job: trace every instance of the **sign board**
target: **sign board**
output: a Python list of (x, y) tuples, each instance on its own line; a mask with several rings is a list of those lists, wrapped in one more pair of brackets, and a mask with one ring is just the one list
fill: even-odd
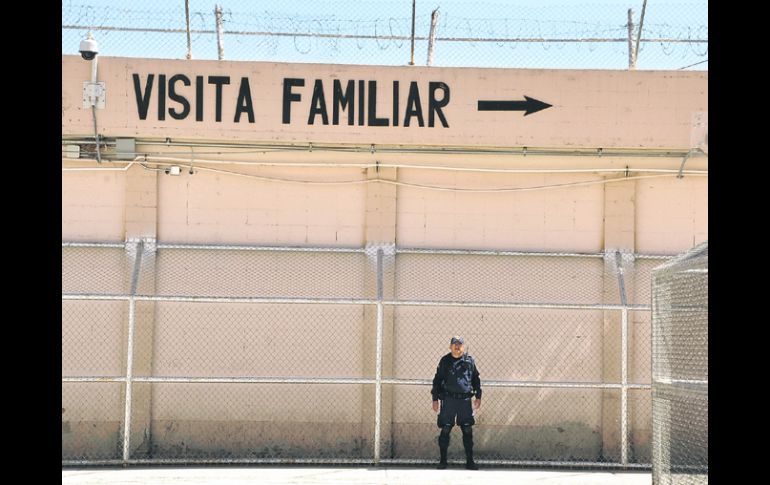
[[(604, 147), (687, 148), (691, 137), (693, 113), (707, 112), (707, 73), (678, 71), (594, 71), (368, 66), (142, 59), (100, 57), (98, 81), (105, 83), (107, 95), (104, 108), (98, 111), (99, 131), (103, 136), (220, 139), (259, 142), (441, 145), (455, 146)], [(90, 66), (78, 56), (63, 56), (62, 133), (86, 135), (93, 130), (90, 110), (82, 109), (82, 83), (89, 78)]]

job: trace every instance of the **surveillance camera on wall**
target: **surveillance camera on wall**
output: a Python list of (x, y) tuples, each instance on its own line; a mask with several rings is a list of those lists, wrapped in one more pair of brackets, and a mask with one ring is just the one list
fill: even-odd
[(98, 52), (98, 44), (89, 34), (88, 38), (81, 41), (79, 51), (83, 59), (89, 61), (93, 60), (97, 56)]
[(98, 60), (97, 56), (99, 51), (98, 44), (89, 31), (86, 39), (80, 41), (79, 51), (83, 59), (89, 62), (91, 74), (90, 82), (87, 81), (83, 83), (83, 108), (86, 109), (92, 108), (97, 109), (104, 109), (105, 105), (105, 82), (98, 82)]

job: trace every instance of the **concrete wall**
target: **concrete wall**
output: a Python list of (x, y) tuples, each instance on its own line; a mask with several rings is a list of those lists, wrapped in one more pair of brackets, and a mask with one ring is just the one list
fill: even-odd
[[(367, 190), (362, 186), (337, 186), (313, 187), (276, 183), (266, 183), (243, 177), (200, 171), (193, 176), (177, 177), (163, 177), (159, 185), (158, 240), (208, 244), (227, 243), (231, 244), (336, 246), (359, 247), (364, 243), (364, 198)], [(313, 180), (361, 179), (361, 170), (339, 169), (326, 169), (313, 173)], [(286, 176), (292, 177), (297, 175), (280, 168), (254, 169), (238, 167), (239, 172), (265, 177)]]
[[(707, 74), (691, 72), (506, 70), (338, 66), (103, 58), (99, 78), (108, 84), (107, 108), (99, 112), (99, 132), (106, 137), (138, 137), (138, 152), (154, 152), (194, 166), (176, 177), (123, 162), (62, 161), (62, 240), (123, 242), (130, 238), (153, 238), (163, 243), (352, 247), (398, 247), (677, 254), (708, 238), (707, 177), (616, 179), (619, 170), (679, 169), (682, 157), (598, 156), (597, 148), (689, 150), (699, 139), (707, 110)], [(373, 394), (371, 386), (144, 384), (136, 387), (132, 454), (138, 457), (370, 457), (373, 449)], [(371, 307), (294, 305), (141, 303), (138, 307), (136, 373), (156, 376), (291, 376), (372, 377), (374, 373), (374, 315)], [(466, 334), (485, 380), (619, 381), (620, 375), (619, 313), (609, 312), (398, 307), (385, 312), (384, 376), (429, 379), (452, 333)], [(386, 259), (385, 298), (568, 303), (619, 303), (616, 280), (601, 259), (402, 256)], [(373, 259), (362, 256), (165, 251), (145, 260), (139, 293), (227, 296), (374, 297)], [(476, 440), (481, 458), (619, 460), (619, 391), (487, 388)], [(380, 117), (393, 105), (392, 81), (401, 83), (400, 113), (404, 115), (405, 86), (440, 81), (451, 86), (452, 100), (444, 110), (450, 126), (385, 126), (307, 123), (314, 80), (377, 80)], [(63, 302), (63, 375), (102, 375), (124, 371), (125, 309)], [(205, 86), (204, 120), (158, 120), (157, 90), (151, 95), (147, 118), (139, 120), (133, 79), (179, 73), (190, 77), (228, 74), (232, 80), (250, 79), (256, 120), (234, 122), (236, 86), (224, 86), (222, 121), (215, 121), (213, 87)], [(63, 456), (120, 457), (119, 429), (122, 416), (122, 385), (63, 384)], [(433, 458), (436, 428), (427, 389), (414, 386), (385, 386), (383, 396), (383, 456)], [(92, 121), (79, 96), (89, 67), (77, 57), (63, 56), (63, 136), (92, 137)], [(214, 148), (156, 144), (168, 138), (178, 141), (401, 145), (408, 150), (396, 152)], [(649, 383), (649, 316), (642, 312), (630, 312), (629, 380)], [(83, 267), (125, 286), (126, 258), (102, 265), (96, 251), (63, 268), (70, 291), (98, 291), (86, 274), (73, 280), (74, 268)], [(630, 392), (632, 460), (649, 461), (649, 392)], [(554, 105), (535, 114), (477, 112), (478, 99), (515, 99), (526, 93)], [(630, 302), (649, 304), (649, 262), (637, 261), (626, 268)], [(593, 150), (594, 155), (529, 156), (481, 153), (479, 149), (523, 146), (559, 150)], [(281, 123), (284, 77), (306, 79), (289, 123)], [(468, 153), (420, 152), (426, 145), (465, 147)], [(707, 171), (707, 157), (691, 157), (685, 168)], [(540, 170), (533, 174), (467, 170), (473, 169)], [(527, 189), (544, 186), (548, 189), (495, 193), (500, 187)], [(488, 191), (428, 190), (427, 185)], [(147, 167), (165, 167), (157, 154)], [(192, 101), (195, 87), (179, 88)], [(435, 170), (428, 166), (452, 167), (463, 171)]]
[(125, 172), (64, 172), (62, 179), (62, 240), (73, 241), (123, 241), (125, 236)]
[(665, 179), (637, 182), (636, 223), (636, 244), (638, 252), (669, 254), (674, 247), (679, 253), (708, 239), (708, 185), (705, 180), (695, 180), (686, 178), (680, 179)]
[[(194, 175), (164, 176), (158, 180), (158, 192), (156, 236), (160, 241), (186, 243), (328, 246), (360, 247), (366, 244), (366, 194), (371, 185), (317, 187), (285, 184), (200, 171)], [(605, 247), (606, 228), (605, 185), (506, 194), (458, 193), (423, 190), (411, 187), (399, 188), (393, 206), (395, 225), (395, 242), (402, 247), (431, 247), (545, 251), (599, 252)], [(708, 234), (707, 179), (700, 177), (686, 177), (682, 179), (657, 179), (636, 181), (629, 219), (636, 224), (630, 231), (635, 246), (625, 248), (641, 253), (676, 254), (706, 239)], [(124, 217), (125, 173), (63, 172), (62, 239), (74, 241), (122, 241), (129, 236)], [(583, 182), (597, 179), (592, 175), (521, 174), (502, 176), (498, 174), (479, 179), (479, 187), (518, 185), (523, 187)], [(285, 169), (270, 169), (237, 166), (239, 173), (279, 177), (303, 177), (313, 180), (335, 179), (363, 181), (365, 176), (356, 169)], [(399, 171), (399, 182), (454, 185), (467, 183), (467, 176), (410, 169)], [(135, 165), (129, 171), (143, 170)]]

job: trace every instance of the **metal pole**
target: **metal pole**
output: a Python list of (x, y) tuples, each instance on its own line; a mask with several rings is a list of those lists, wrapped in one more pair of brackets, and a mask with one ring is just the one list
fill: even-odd
[[(91, 106), (94, 129), (94, 134), (97, 163), (101, 163), (100, 144), (100, 135), (98, 135), (96, 109), (96, 102), (95, 98), (91, 98), (95, 100)], [(91, 61), (91, 79), (92, 89), (96, 89), (98, 80), (98, 56)], [(89, 36), (90, 38), (90, 31)]]
[[(219, 251), (223, 250), (232, 251), (230, 250), (239, 251), (243, 250), (248, 251), (296, 252), (300, 252), (304, 253), (311, 252), (334, 253), (363, 253), (366, 251), (362, 248), (352, 248), (336, 247), (332, 248), (314, 247), (295, 247), (273, 246), (257, 246), (235, 245), (215, 245), (193, 244), (166, 244), (162, 243), (157, 245), (157, 249), (171, 249), (214, 250)], [(118, 245), (107, 245), (110, 243), (95, 243), (99, 245), (93, 247), (121, 247)], [(63, 248), (65, 244), (69, 246), (75, 247), (83, 244), (78, 243), (62, 243)], [(91, 247), (90, 244), (85, 247)], [(663, 256), (665, 259), (669, 256)]]
[(189, 0), (185, 0), (185, 4), (186, 26), (187, 48), (187, 52), (186, 57), (188, 60), (192, 59), (191, 42), (190, 20), (189, 9)]
[[(253, 378), (235, 377), (132, 377), (132, 382), (153, 383), (194, 383), (257, 384), (325, 384), (360, 385), (376, 384), (376, 379), (360, 378), (328, 378), (306, 377), (282, 378), (260, 377)], [(594, 382), (525, 381), (485, 381), (485, 386), (501, 388), (585, 389), (622, 389), (622, 384)], [(64, 376), (61, 382), (68, 383), (96, 382), (101, 383), (126, 383), (126, 377), (110, 376)], [(390, 385), (430, 386), (432, 381), (428, 379), (391, 379), (383, 378), (380, 383)], [(699, 380), (669, 380), (667, 381), (655, 381), (662, 384), (694, 387), (707, 386), (707, 381)], [(651, 390), (651, 384), (637, 384), (629, 383), (626, 387), (630, 389)]]
[(414, 60), (415, 28), (416, 6), (416, 0), (413, 0), (412, 11), (412, 22), (411, 45), (411, 56), (410, 60), (409, 65), (414, 65)]
[(123, 460), (126, 464), (130, 457), (130, 448), (129, 450), (130, 441), (132, 397), (132, 383), (133, 345), (135, 314), (135, 301), (132, 297), (129, 301), (129, 325), (127, 355), (127, 368), (125, 384), (125, 402), (124, 425), (123, 448)]
[[(372, 459), (298, 458), (174, 458), (169, 459), (159, 458), (135, 459), (129, 460), (129, 465), (191, 465), (276, 464), (290, 465), (303, 464), (323, 464), (327, 465), (342, 464), (372, 464)], [(598, 462), (511, 460), (479, 459), (475, 461), (480, 465), (511, 466), (534, 468), (565, 467), (569, 469), (582, 468), (587, 468), (608, 470), (621, 469), (650, 470), (650, 464), (629, 464), (623, 468), (618, 463)], [(62, 466), (98, 466), (121, 465), (121, 460), (104, 459), (106, 460), (62, 460)], [(382, 459), (381, 463), (391, 465), (435, 465), (435, 460), (423, 459)]]
[(222, 15), (222, 9), (220, 5), (215, 5), (216, 28), (217, 36), (218, 58), (220, 61), (224, 59), (223, 34)]
[(62, 248), (77, 247), (100, 248), (116, 248), (125, 249), (125, 243), (111, 243), (89, 242), (78, 242), (62, 241), (61, 246)]
[(126, 465), (130, 457), (131, 407), (132, 409), (132, 378), (135, 314), (135, 297), (143, 250), (143, 241), (138, 241), (134, 247), (135, 253), (135, 258), (131, 286), (131, 296), (129, 300), (129, 312), (127, 352), (125, 401), (124, 425), (123, 448), (123, 461)]
[(429, 37), (427, 65), (431, 66), (433, 62), (433, 58), (435, 43), (437, 23), (439, 13), (437, 9), (432, 12), (431, 19), (431, 24)]
[(634, 58), (635, 64), (638, 57), (638, 53), (640, 42), (643, 24), (646, 8), (647, 0), (644, 0), (639, 27), (638, 34), (637, 34), (635, 50), (634, 54)]
[(628, 54), (629, 58), (628, 61), (629, 65), (628, 70), (635, 70), (635, 62), (633, 34), (633, 27), (634, 29), (633, 20), (633, 9), (628, 9), (628, 21), (627, 25), (628, 31)]
[[(138, 295), (133, 297), (120, 294), (76, 294), (64, 293), (61, 300), (125, 300), (148, 301), (185, 302), (212, 303), (267, 303), (290, 304), (318, 304), (341, 305), (376, 305), (379, 301), (366, 299), (331, 299), (297, 298), (249, 297), (204, 297), (172, 295), (168, 296), (156, 296)], [(650, 306), (641, 304), (618, 305), (614, 304), (559, 304), (537, 303), (500, 303), (479, 301), (475, 302), (440, 300), (432, 301), (410, 300), (382, 300), (382, 305), (397, 306), (401, 305), (410, 306), (472, 307), (479, 308), (530, 308), (566, 310), (570, 309), (581, 310), (621, 310), (625, 307), (629, 310), (650, 311)], [(700, 311), (700, 307), (691, 307)], [(689, 307), (681, 307), (685, 310)]]
[(378, 248), (377, 253), (377, 305), (376, 338), (376, 364), (375, 387), (375, 426), (374, 449), (374, 461), (375, 465), (379, 465), (380, 459), (382, 390), (382, 369), (383, 323), (383, 250)]
[(622, 359), (621, 366), (621, 465), (628, 465), (628, 450), (629, 446), (628, 437), (628, 370), (627, 366), (628, 352), (628, 311), (625, 307), (622, 311), (621, 346), (622, 344), (621, 359)]
[(98, 56), (95, 56), (91, 62), (91, 83), (95, 85), (98, 81), (97, 76), (98, 78)]
[(628, 462), (628, 414), (627, 403), (628, 381), (628, 370), (627, 366), (628, 356), (628, 312), (629, 308), (624, 281), (624, 273), (622, 257), (620, 251), (615, 251), (615, 259), (617, 272), (619, 292), (622, 306), (621, 313), (622, 320), (621, 323), (621, 464), (625, 466)]

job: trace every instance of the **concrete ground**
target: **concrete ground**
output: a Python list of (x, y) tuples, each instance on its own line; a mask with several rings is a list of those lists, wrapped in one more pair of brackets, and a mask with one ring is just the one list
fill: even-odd
[(62, 485), (136, 485), (141, 484), (164, 485), (231, 485), (249, 483), (260, 484), (303, 484), (426, 485), (440, 484), (445, 485), (466, 485), (470, 483), (493, 485), (646, 485), (652, 484), (651, 471), (637, 471), (529, 470), (492, 468), (471, 471), (458, 467), (441, 470), (407, 467), (383, 467), (377, 468), (355, 467), (298, 467), (255, 466), (251, 467), (202, 467), (102, 468), (62, 469)]

